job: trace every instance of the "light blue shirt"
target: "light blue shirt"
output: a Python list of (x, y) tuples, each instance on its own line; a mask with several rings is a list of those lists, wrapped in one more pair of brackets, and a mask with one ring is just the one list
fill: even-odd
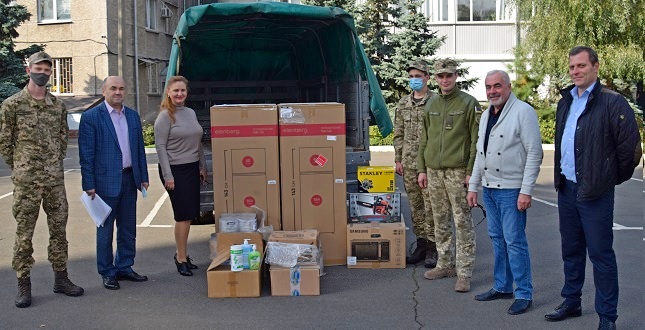
[(117, 138), (120, 148), (122, 155), (122, 167), (124, 168), (131, 167), (132, 165), (128, 131), (128, 126), (125, 114), (125, 106), (122, 106), (122, 111), (117, 111), (112, 107), (105, 101), (103, 102), (107, 108), (116, 132)]
[(578, 96), (578, 86), (574, 87), (570, 92), (573, 98), (568, 115), (562, 137), (561, 144), (561, 172), (569, 181), (577, 182), (576, 176), (575, 157), (575, 135), (578, 127), (577, 124), (579, 118), (586, 106), (590, 93), (597, 83), (595, 82), (583, 92), (582, 96)]

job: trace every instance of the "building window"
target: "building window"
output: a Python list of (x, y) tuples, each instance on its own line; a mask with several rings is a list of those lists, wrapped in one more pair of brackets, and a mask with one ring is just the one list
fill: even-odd
[(53, 58), (52, 74), (49, 82), (51, 86), (50, 91), (54, 94), (69, 94), (73, 93), (73, 86), (72, 63), (72, 58)]
[(156, 30), (157, 26), (157, 11), (156, 0), (146, 0), (146, 28), (152, 30)]
[(421, 11), (426, 17), (430, 18), (432, 22), (445, 22), (451, 19), (450, 11), (454, 5), (454, 0), (425, 0), (421, 6)]
[(38, 19), (39, 23), (47, 23), (63, 21), (71, 21), (71, 9), (70, 4), (71, 0), (38, 0)]
[(160, 87), (159, 70), (158, 63), (152, 63), (146, 62), (146, 67), (148, 82), (148, 94), (160, 94)]

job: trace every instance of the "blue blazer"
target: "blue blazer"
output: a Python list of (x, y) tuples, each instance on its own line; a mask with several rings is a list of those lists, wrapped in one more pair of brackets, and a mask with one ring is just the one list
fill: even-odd
[[(82, 178), (82, 187), (83, 191), (94, 189), (98, 195), (108, 197), (115, 197), (120, 194), (122, 177), (122, 156), (116, 132), (104, 102), (99, 105), (86, 111), (82, 114), (80, 122), (78, 143)], [(143, 182), (149, 182), (146, 157), (144, 147), (141, 122), (139, 114), (131, 108), (125, 107), (125, 113), (128, 126), (128, 131), (134, 179), (139, 191)]]

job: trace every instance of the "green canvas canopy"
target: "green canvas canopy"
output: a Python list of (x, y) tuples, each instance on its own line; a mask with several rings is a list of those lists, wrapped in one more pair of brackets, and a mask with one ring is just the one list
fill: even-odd
[(276, 2), (255, 3), (223, 3), (189, 7), (180, 19), (174, 37), (166, 79), (177, 74), (182, 74), (192, 80), (245, 81), (277, 81), (296, 80), (300, 81), (325, 80), (319, 83), (353, 82), (360, 79), (369, 83), (369, 104), (372, 122), (376, 124), (384, 137), (392, 132), (392, 123), (376, 77), (357, 35), (352, 17), (340, 8), (298, 5)]

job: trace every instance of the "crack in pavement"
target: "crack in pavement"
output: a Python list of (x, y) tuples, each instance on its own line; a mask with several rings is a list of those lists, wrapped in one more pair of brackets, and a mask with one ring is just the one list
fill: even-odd
[(416, 271), (419, 265), (415, 265), (412, 272), (412, 278), (415, 284), (416, 288), (416, 289), (412, 291), (412, 298), (414, 302), (414, 318), (415, 322), (419, 325), (418, 329), (422, 329), (424, 325), (418, 321), (418, 308), (419, 302), (417, 299), (416, 293), (419, 291), (420, 287), (418, 281), (416, 277)]

